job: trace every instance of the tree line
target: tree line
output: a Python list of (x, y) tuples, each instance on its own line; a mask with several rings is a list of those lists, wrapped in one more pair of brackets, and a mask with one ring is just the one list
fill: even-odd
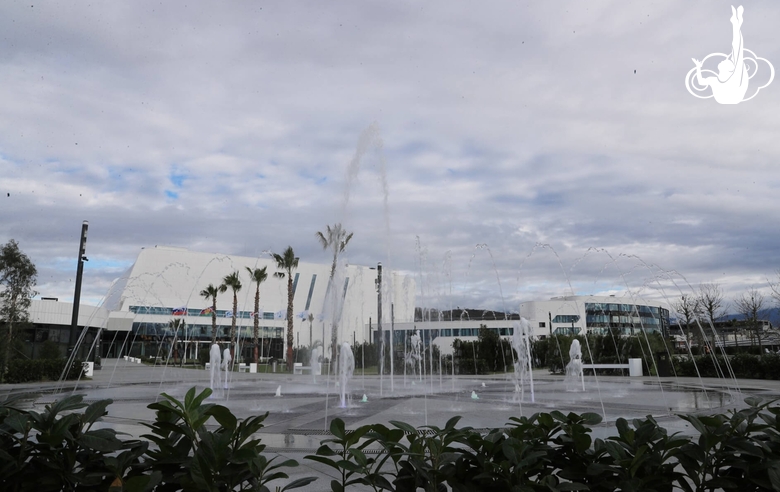
[(707, 347), (711, 351), (714, 347), (716, 335), (715, 326), (728, 314), (731, 306), (733, 313), (740, 315), (744, 324), (751, 336), (751, 340), (756, 339), (760, 347), (767, 334), (762, 329), (761, 316), (766, 310), (771, 308), (772, 300), (776, 305), (780, 305), (780, 269), (777, 273), (778, 282), (768, 281), (769, 293), (765, 294), (761, 289), (752, 286), (729, 301), (718, 284), (712, 283), (702, 283), (694, 294), (684, 294), (672, 302), (672, 308), (677, 314), (679, 326), (685, 329), (693, 339)]

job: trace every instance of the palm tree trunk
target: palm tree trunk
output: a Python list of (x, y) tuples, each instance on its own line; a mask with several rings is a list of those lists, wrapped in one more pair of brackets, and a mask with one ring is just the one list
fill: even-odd
[[(331, 304), (332, 313), (331, 338), (331, 363), (336, 360), (337, 354), (337, 347), (338, 319), (336, 319), (336, 305), (338, 301), (336, 299), (337, 293), (335, 285), (335, 273), (337, 261), (338, 249), (335, 249), (334, 252), (330, 277), (330, 288), (332, 289), (331, 293), (333, 301)], [(324, 339), (323, 341), (323, 351), (324, 349)], [(338, 248), (337, 244), (336, 248)]]
[(287, 274), (288, 280), (288, 295), (287, 318), (288, 327), (287, 334), (287, 368), (289, 372), (292, 372), (293, 366), (293, 344), (294, 340), (293, 333), (293, 283), (291, 269)]
[(216, 316), (217, 318), (216, 311), (216, 297), (214, 297), (213, 300), (211, 318), (212, 316), (212, 344), (213, 346), (216, 342), (217, 335)]
[(231, 329), (230, 340), (231, 344), (230, 348), (231, 352), (231, 358), (235, 364), (235, 355), (236, 333), (236, 327), (237, 305), (237, 295), (234, 290), (233, 305), (233, 309), (231, 325)]
[(259, 324), (259, 318), (258, 320), (259, 312), (259, 284), (258, 282), (255, 299), (254, 314), (254, 329), (253, 333), (254, 337), (254, 351), (253, 349), (254, 363), (257, 364), (258, 362), (258, 346)]

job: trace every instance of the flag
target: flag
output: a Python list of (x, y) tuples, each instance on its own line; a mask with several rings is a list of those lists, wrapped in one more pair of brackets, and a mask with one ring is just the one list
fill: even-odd
[(202, 316), (208, 315), (214, 312), (212, 307), (208, 307), (206, 308), (201, 310), (199, 314)]
[(296, 316), (303, 320), (305, 320), (306, 319), (308, 315), (308, 311), (306, 310), (305, 310), (301, 312)]
[(280, 310), (275, 313), (275, 319), (286, 319), (286, 314), (284, 310)]
[(321, 322), (324, 321), (324, 314), (320, 313), (322, 314), (319, 314), (317, 318), (319, 319), (317, 320)]
[(181, 307), (175, 308), (172, 309), (172, 315), (175, 316), (183, 316), (187, 314), (187, 310), (186, 305), (185, 307)]
[(233, 316), (233, 312), (232, 310), (228, 310), (224, 312), (224, 317), (231, 317)]

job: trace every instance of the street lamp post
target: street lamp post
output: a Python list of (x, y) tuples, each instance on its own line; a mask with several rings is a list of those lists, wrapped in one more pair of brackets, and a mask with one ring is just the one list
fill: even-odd
[(377, 277), (376, 281), (377, 297), (377, 331), (379, 339), (378, 343), (379, 351), (379, 367), (381, 375), (384, 371), (383, 363), (384, 361), (384, 338), (382, 328), (382, 265), (381, 262), (377, 264)]
[(84, 220), (82, 226), (77, 268), (72, 314), (70, 334), (69, 339), (69, 354), (75, 350), (77, 328), (78, 324), (78, 314), (79, 310), (81, 289), (83, 270), (83, 265), (84, 261), (88, 261), (85, 250), (87, 239), (88, 221)]

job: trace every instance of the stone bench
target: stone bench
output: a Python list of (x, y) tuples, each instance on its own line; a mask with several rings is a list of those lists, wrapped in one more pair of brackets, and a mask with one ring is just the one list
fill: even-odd
[(615, 369), (628, 370), (631, 377), (643, 376), (642, 365), (642, 360), (638, 358), (629, 359), (629, 362), (625, 364), (588, 364), (582, 363), (583, 374), (586, 369), (594, 370), (594, 374), (597, 369)]
[[(313, 366), (303, 366), (302, 363), (295, 363), (294, 366), (294, 374), (302, 374), (307, 373), (311, 374), (313, 370)], [(319, 372), (320, 371), (322, 370), (318, 368)]]

